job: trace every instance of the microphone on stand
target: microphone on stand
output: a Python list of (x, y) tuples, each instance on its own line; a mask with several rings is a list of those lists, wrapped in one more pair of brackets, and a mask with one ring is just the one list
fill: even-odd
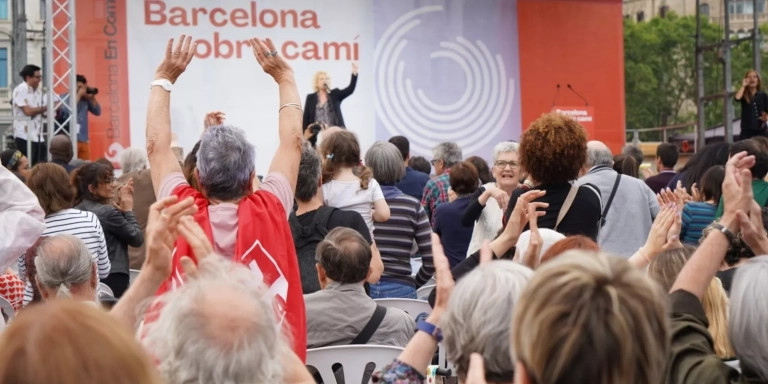
[(561, 85), (558, 83), (557, 82), (555, 95), (553, 99), (552, 106), (555, 107), (557, 102), (557, 100), (559, 96), (559, 92)]
[(330, 93), (331, 90), (330, 89), (327, 83), (323, 83), (323, 87), (326, 92), (329, 93)]
[(572, 84), (567, 84), (567, 88), (570, 90), (585, 102), (585, 106), (589, 106), (589, 103), (585, 97), (580, 94), (576, 91), (574, 89), (571, 85)]

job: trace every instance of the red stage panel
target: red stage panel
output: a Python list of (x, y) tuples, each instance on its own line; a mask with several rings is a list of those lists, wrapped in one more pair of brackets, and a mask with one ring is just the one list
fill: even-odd
[(561, 84), (557, 106), (583, 106), (585, 102), (569, 89), (566, 84), (571, 84), (574, 89), (588, 100), (589, 106), (594, 108), (594, 127), (588, 139), (604, 141), (615, 152), (620, 151), (625, 142), (625, 125), (622, 3), (618, 0), (518, 0), (518, 17), (522, 106), (522, 124), (524, 129), (541, 114), (552, 110), (557, 83)]

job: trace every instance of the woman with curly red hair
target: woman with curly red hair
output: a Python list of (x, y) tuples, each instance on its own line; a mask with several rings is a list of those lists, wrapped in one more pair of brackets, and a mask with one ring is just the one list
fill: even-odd
[[(596, 241), (598, 235), (601, 215), (601, 201), (598, 189), (590, 185), (574, 186), (570, 183), (578, 178), (580, 170), (586, 161), (587, 149), (587, 140), (585, 131), (577, 122), (566, 116), (554, 112), (543, 115), (531, 124), (529, 128), (522, 135), (519, 149), (520, 165), (529, 175), (526, 182), (532, 189), (546, 191), (546, 195), (534, 201), (548, 203), (545, 215), (538, 219), (538, 227), (552, 229), (567, 236), (576, 235), (584, 235)], [(504, 219), (509, 218), (519, 196), (526, 191), (519, 189), (512, 193)]]

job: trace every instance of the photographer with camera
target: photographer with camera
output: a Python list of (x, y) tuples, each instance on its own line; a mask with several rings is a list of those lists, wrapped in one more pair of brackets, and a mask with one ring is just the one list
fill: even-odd
[[(89, 144), (88, 112), (96, 116), (101, 116), (101, 107), (95, 96), (99, 93), (98, 88), (94, 88), (88, 87), (86, 77), (78, 73), (76, 77), (77, 91), (76, 95), (77, 107), (77, 128), (74, 129), (77, 134), (77, 159), (92, 160), (90, 155)], [(57, 120), (62, 121), (68, 117), (68, 111), (61, 107)], [(60, 96), (64, 104), (67, 104), (69, 94), (64, 94)]]
[(317, 144), (318, 137), (320, 132), (325, 130), (326, 125), (322, 123), (315, 122), (308, 125), (304, 131), (304, 140), (309, 142), (312, 148), (316, 148)]

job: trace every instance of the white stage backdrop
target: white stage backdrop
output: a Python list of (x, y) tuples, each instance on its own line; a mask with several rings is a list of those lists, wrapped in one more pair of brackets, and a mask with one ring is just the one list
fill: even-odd
[(520, 131), (516, 1), (494, 0), (458, 1), (370, 0), (294, 1), (175, 0), (157, 1), (126, 1), (127, 12), (129, 91), (132, 146), (143, 146), (148, 86), (169, 38), (190, 33), (198, 43), (198, 56), (176, 84), (172, 94), (172, 126), (180, 144), (188, 152), (200, 136), (204, 114), (212, 109), (227, 112), (227, 123), (244, 129), (257, 149), (257, 171), (265, 173), (277, 145), (278, 96), (276, 84), (261, 70), (244, 41), (251, 37), (270, 38), (277, 44), (279, 53), (289, 59), (295, 73), (302, 100), (312, 91), (311, 82), (314, 72), (320, 70), (330, 72), (332, 87), (344, 88), (349, 82), (352, 61), (359, 61), (359, 80), (355, 92), (341, 104), (347, 128), (358, 134), (363, 150), (375, 142), (400, 133), (412, 139), (412, 153), (431, 158), (430, 148), (440, 141), (456, 141), (463, 147), (465, 156), (476, 154), (489, 160), (492, 146), (502, 140), (517, 139)]

